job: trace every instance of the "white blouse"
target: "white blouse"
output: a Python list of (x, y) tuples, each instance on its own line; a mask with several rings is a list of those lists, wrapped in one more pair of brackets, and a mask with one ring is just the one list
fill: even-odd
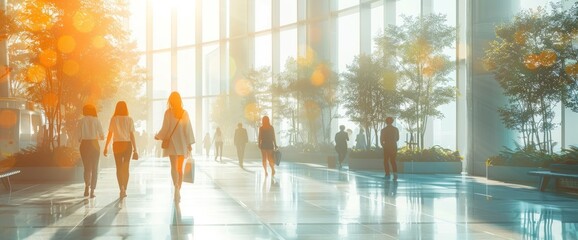
[[(189, 151), (188, 147), (195, 143), (195, 139), (192, 128), (189, 115), (185, 110), (181, 119), (176, 118), (171, 109), (169, 110), (165, 111), (162, 128), (159, 131), (156, 136), (156, 138), (161, 140), (169, 137), (170, 135), (169, 147), (163, 151), (163, 156), (180, 155), (186, 155)], [(174, 128), (174, 132), (171, 137), (171, 135)]]
[(100, 122), (97, 117), (91, 116), (85, 116), (79, 121), (78, 128), (78, 139), (79, 141), (86, 140), (104, 140), (104, 135), (101, 123)]
[(132, 118), (128, 116), (113, 116), (111, 119), (109, 126), (109, 132), (112, 132), (113, 136), (113, 142), (129, 142), (131, 141), (130, 137), (130, 133), (134, 133), (135, 132), (134, 123)]

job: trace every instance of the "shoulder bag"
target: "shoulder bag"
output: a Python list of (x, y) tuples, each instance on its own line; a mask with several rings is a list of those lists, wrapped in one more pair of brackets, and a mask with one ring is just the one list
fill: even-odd
[(184, 111), (181, 116), (176, 123), (175, 126), (172, 131), (170, 135), (166, 138), (162, 140), (161, 148), (163, 149), (167, 149), (169, 146), (170, 140), (179, 123), (181, 119), (184, 114)]

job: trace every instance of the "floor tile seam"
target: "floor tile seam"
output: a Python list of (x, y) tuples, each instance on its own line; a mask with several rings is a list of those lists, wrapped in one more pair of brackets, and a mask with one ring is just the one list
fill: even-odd
[[(234, 201), (246, 211), (260, 222), (262, 226), (264, 226), (279, 239), (284, 239), (284, 237), (274, 229), (266, 222), (262, 220), (260, 216), (254, 211), (241, 201), (235, 198), (228, 192), (216, 181), (212, 178), (212, 176), (205, 172), (204, 169), (201, 169), (205, 174), (211, 181), (216, 186), (218, 186), (219, 191), (223, 192), (224, 194)], [(253, 176), (255, 175), (250, 175)]]

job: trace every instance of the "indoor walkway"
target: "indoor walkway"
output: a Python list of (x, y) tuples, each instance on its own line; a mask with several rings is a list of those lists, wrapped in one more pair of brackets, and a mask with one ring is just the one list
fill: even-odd
[(201, 158), (197, 158), (196, 179), (194, 184), (183, 184), (181, 204), (173, 203), (168, 159), (149, 158), (133, 161), (127, 198), (119, 200), (114, 168), (102, 168), (95, 199), (82, 198), (84, 184), (15, 184), (11, 195), (4, 190), (0, 191), (0, 239), (241, 239), (461, 239), (578, 239), (578, 197), (539, 192), (535, 188), (489, 181), (482, 178), (453, 175), (400, 175), (399, 181), (384, 180), (382, 173), (327, 169), (323, 166), (282, 162), (275, 177), (265, 177), (259, 161), (248, 161), (245, 169), (240, 169), (232, 159), (221, 163)]

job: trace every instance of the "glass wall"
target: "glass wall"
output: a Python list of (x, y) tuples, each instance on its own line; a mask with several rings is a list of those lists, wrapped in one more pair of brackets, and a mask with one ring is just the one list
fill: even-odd
[[(480, 71), (478, 58), (493, 35), (493, 27), (502, 22), (509, 21), (516, 12), (547, 5), (548, 0), (507, 0), (507, 10), (500, 8), (505, 18), (494, 18), (491, 23), (482, 23), (477, 14), (497, 14), (494, 10), (500, 1), (485, 2), (494, 8), (481, 10), (476, 6), (484, 4), (483, 0), (464, 1), (444, 0), (324, 0), (323, 4), (291, 0), (250, 0), (239, 2), (228, 0), (174, 0), (170, 1), (152, 0), (130, 0), (131, 17), (129, 25), (142, 57), (140, 64), (146, 67), (149, 78), (148, 96), (154, 113), (162, 112), (166, 107), (166, 99), (171, 91), (179, 91), (186, 100), (186, 107), (195, 117), (195, 129), (199, 138), (215, 126), (211, 115), (219, 96), (235, 97), (236, 93), (230, 89), (238, 79), (251, 68), (270, 67), (273, 71), (284, 72), (286, 59), (306, 56), (312, 50), (331, 63), (332, 70), (342, 74), (361, 51), (367, 51), (367, 47), (359, 44), (371, 44), (370, 50), (374, 50), (376, 37), (380, 35), (388, 24), (402, 25), (404, 16), (417, 17), (424, 14), (441, 13), (447, 16), (447, 24), (458, 29), (455, 43), (442, 52), (457, 62), (455, 70), (449, 74), (451, 79), (449, 86), (454, 87), (458, 95), (455, 100), (438, 108), (445, 117), (428, 119), (429, 123), (426, 134), (426, 147), (437, 145), (452, 149), (460, 149), (468, 159), (483, 159), (486, 155), (471, 155), (467, 150), (485, 148), (476, 145), (474, 136), (487, 129), (494, 128), (475, 127), (484, 120), (478, 119), (480, 106), (485, 107), (486, 103), (479, 101), (485, 92), (477, 78), (495, 82), (490, 74)], [(569, 145), (578, 144), (578, 139), (566, 123), (578, 121), (578, 115), (558, 105), (555, 120), (556, 124), (552, 139), (557, 142), (556, 150)], [(345, 124), (348, 129), (356, 130), (359, 126), (343, 115), (334, 123)], [(520, 142), (518, 134), (502, 134), (499, 143)], [(151, 114), (149, 131), (154, 131), (160, 120), (158, 114)], [(404, 124), (400, 121), (401, 145), (406, 144)], [(501, 103), (493, 102), (488, 113), (496, 109)], [(308, 6), (319, 8), (320, 12), (310, 12)], [(493, 119), (489, 125), (501, 125), (500, 121)], [(288, 132), (290, 127), (283, 125), (279, 131)], [(483, 35), (475, 35), (481, 28), (485, 26)], [(481, 39), (470, 39), (470, 32)], [(320, 26), (330, 28), (312, 32)], [(489, 135), (478, 139), (492, 139)], [(229, 32), (236, 35), (229, 38)], [(359, 12), (368, 13), (369, 17)], [(476, 93), (481, 94), (478, 99)]]

